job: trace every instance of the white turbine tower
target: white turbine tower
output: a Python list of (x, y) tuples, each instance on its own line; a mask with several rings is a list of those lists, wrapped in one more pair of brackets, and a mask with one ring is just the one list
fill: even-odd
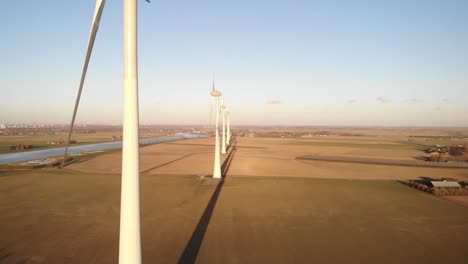
[(137, 0), (124, 0), (124, 100), (123, 133), (122, 166), (121, 194), (120, 229), (119, 252), (119, 264), (141, 264), (140, 206), (140, 199), (139, 146), (139, 124), (138, 101), (138, 75), (137, 30)]
[(220, 106), (220, 97), (222, 94), (221, 92), (215, 89), (215, 85), (214, 78), (213, 76), (213, 84), (211, 93), (210, 93), (213, 98), (214, 96), (215, 102), (216, 121), (215, 126), (215, 156), (213, 174), (213, 178), (221, 178), (221, 173), (220, 156), (219, 135), (219, 131), (218, 126), (219, 122)]
[[(137, 0), (124, 0), (124, 105), (122, 162), (121, 197), (120, 224), (119, 259), (119, 264), (141, 264), (140, 207), (139, 182), (139, 137), (138, 94), (137, 39)], [(64, 156), (63, 166), (67, 152), (70, 138), (88, 66), (100, 20), (104, 6), (106, 0), (96, 0), (96, 7), (89, 40), (78, 93), (76, 100), (71, 124)]]
[(222, 154), (226, 154), (226, 109), (227, 109), (225, 105), (224, 104), (221, 106), (222, 124), (222, 143), (221, 152)]
[(231, 119), (230, 121), (231, 115), (231, 113), (229, 109), (226, 109), (226, 117), (227, 121), (226, 125), (227, 127), (226, 144), (229, 146), (231, 143), (231, 130), (230, 125)]

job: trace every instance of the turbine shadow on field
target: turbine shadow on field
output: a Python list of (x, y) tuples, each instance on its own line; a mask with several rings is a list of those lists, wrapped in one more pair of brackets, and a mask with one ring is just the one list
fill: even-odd
[(237, 143), (236, 138), (237, 140), (237, 137), (233, 137), (232, 139), (232, 143), (230, 144), (226, 147), (226, 151), (229, 151), (231, 148), (232, 147), (234, 148), (235, 147)]
[(236, 151), (237, 151), (236, 143), (235, 141), (232, 145), (232, 149), (227, 157), (223, 163), (221, 167), (222, 177), (225, 178), (229, 169), (229, 168), (231, 164)]
[(179, 264), (186, 263), (195, 263), (197, 257), (213, 213), (215, 207), (220, 194), (222, 188), (224, 184), (224, 181), (233, 158), (236, 151), (235, 143), (233, 143), (233, 147), (227, 158), (225, 160), (221, 168), (222, 172), (222, 177), (218, 183), (215, 190), (212, 195), (205, 210), (204, 211), (195, 229), (192, 234), (190, 239), (185, 247), (183, 252), (178, 261)]

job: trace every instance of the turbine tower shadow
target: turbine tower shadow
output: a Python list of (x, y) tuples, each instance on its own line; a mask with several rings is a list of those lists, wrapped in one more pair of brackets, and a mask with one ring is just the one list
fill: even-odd
[(235, 148), (236, 147), (236, 143), (237, 137), (232, 137), (231, 141), (233, 142), (229, 144), (228, 144), (226, 148), (226, 152), (228, 152), (231, 148)]
[(224, 184), (224, 181), (230, 166), (233, 158), (236, 151), (236, 142), (233, 142), (233, 146), (231, 151), (228, 156), (223, 163), (221, 168), (222, 172), (222, 177), (218, 183), (215, 190), (212, 195), (195, 229), (192, 234), (190, 239), (185, 247), (183, 252), (178, 261), (179, 264), (191, 263), (195, 263), (197, 257), (200, 249), (214, 210), (222, 188)]

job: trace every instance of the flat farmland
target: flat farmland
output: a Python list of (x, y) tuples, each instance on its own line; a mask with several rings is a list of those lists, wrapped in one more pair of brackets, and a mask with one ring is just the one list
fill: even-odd
[[(213, 148), (208, 144), (201, 144), (204, 142), (209, 142), (201, 138), (199, 144), (190, 143), (193, 142), (198, 142), (198, 140), (184, 140), (180, 142), (186, 142), (190, 145), (180, 144), (162, 143), (141, 147), (140, 152), (141, 156), (140, 161), (140, 169), (143, 172), (179, 161), (193, 155), (201, 155), (207, 153), (213, 153)], [(66, 167), (66, 169), (70, 170), (86, 172), (121, 173), (121, 150), (108, 152), (91, 159), (80, 160)]]
[[(143, 256), (144, 263), (303, 263), (341, 263), (465, 263), (468, 226), (468, 209), (459, 205), (413, 189), (393, 181), (322, 179), (281, 177), (226, 177), (224, 182), (211, 182), (192, 175), (145, 175), (141, 179), (141, 209)], [(116, 174), (78, 173), (55, 170), (37, 170), (18, 173), (2, 173), (0, 179), (0, 259), (2, 263), (117, 263), (118, 253), (120, 175)]]
[[(468, 169), (433, 168), (363, 164), (299, 160), (295, 158), (307, 155), (377, 158), (415, 160), (414, 157), (423, 154), (422, 151), (408, 148), (387, 150), (383, 148), (379, 149), (377, 143), (372, 143), (372, 148), (366, 148), (367, 144), (362, 144), (357, 147), (344, 146), (306, 145), (290, 144), (295, 140), (268, 138), (238, 138), (235, 143), (231, 146), (230, 151), (235, 150), (228, 174), (232, 176), (272, 176), (351, 179), (371, 179), (394, 180), (417, 179), (421, 177), (446, 178), (453, 178), (461, 180), (468, 180)], [(147, 174), (211, 174), (213, 169), (213, 138), (205, 138), (203, 139), (193, 139), (152, 145), (141, 148), (141, 171)], [(119, 173), (121, 168), (121, 151), (116, 152), (100, 155), (96, 158), (67, 166), (67, 169), (76, 171), (106, 173)], [(222, 160), (226, 159), (226, 155), (222, 155)]]
[[(385, 140), (374, 140), (361, 144), (354, 139), (346, 146), (307, 144), (290, 144), (295, 140), (272, 138), (237, 138), (222, 157), (224, 181), (210, 179), (213, 168), (214, 138), (203, 138), (149, 145), (140, 148), (142, 253), (144, 263), (342, 263), (466, 263), (468, 238), (468, 211), (464, 197), (440, 198), (400, 184), (397, 180), (426, 177), (468, 180), (468, 169), (430, 168), (300, 160), (295, 157), (307, 155), (370, 155), (364, 151), (375, 151), (379, 157), (388, 157), (388, 150), (374, 145), (387, 144)], [(121, 151), (115, 150), (82, 159), (62, 169), (39, 169), (27, 171), (0, 171), (0, 263), (116, 263), (118, 257)], [(418, 149), (403, 148), (390, 150), (393, 156), (399, 159), (412, 155)]]

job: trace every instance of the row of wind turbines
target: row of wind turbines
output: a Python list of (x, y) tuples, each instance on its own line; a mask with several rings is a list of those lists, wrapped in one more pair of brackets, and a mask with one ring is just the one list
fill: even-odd
[[(230, 119), (231, 115), (229, 110), (226, 105), (224, 105), (222, 94), (220, 91), (216, 90), (215, 86), (214, 77), (213, 78), (213, 83), (212, 90), (210, 94), (214, 99), (216, 117), (215, 130), (215, 154), (213, 174), (213, 178), (220, 179), (222, 176), (221, 169), (220, 154), (226, 154), (227, 148), (231, 142), (231, 130)], [(222, 142), (221, 149), (220, 151), (219, 128), (219, 118), (220, 114), (222, 118)]]
[[(123, 22), (124, 34), (124, 103), (123, 126), (122, 166), (121, 189), (120, 222), (119, 243), (119, 264), (138, 264), (142, 263), (141, 252), (140, 203), (140, 179), (139, 156), (139, 123), (138, 90), (138, 47), (137, 36), (138, 0), (123, 0), (124, 4), (123, 14), (124, 18)], [(222, 93), (215, 89), (213, 77), (213, 88), (211, 94), (215, 99), (216, 108), (215, 155), (213, 178), (221, 179), (220, 149), (218, 125), (220, 115), (222, 115), (223, 125), (223, 135), (221, 152), (226, 154), (226, 146), (231, 143), (230, 116), (229, 109), (221, 103)], [(69, 143), (88, 67), (106, 0), (96, 0), (96, 4), (86, 53), (82, 71), (80, 83), (75, 103), (67, 142), (61, 167), (65, 165)]]

